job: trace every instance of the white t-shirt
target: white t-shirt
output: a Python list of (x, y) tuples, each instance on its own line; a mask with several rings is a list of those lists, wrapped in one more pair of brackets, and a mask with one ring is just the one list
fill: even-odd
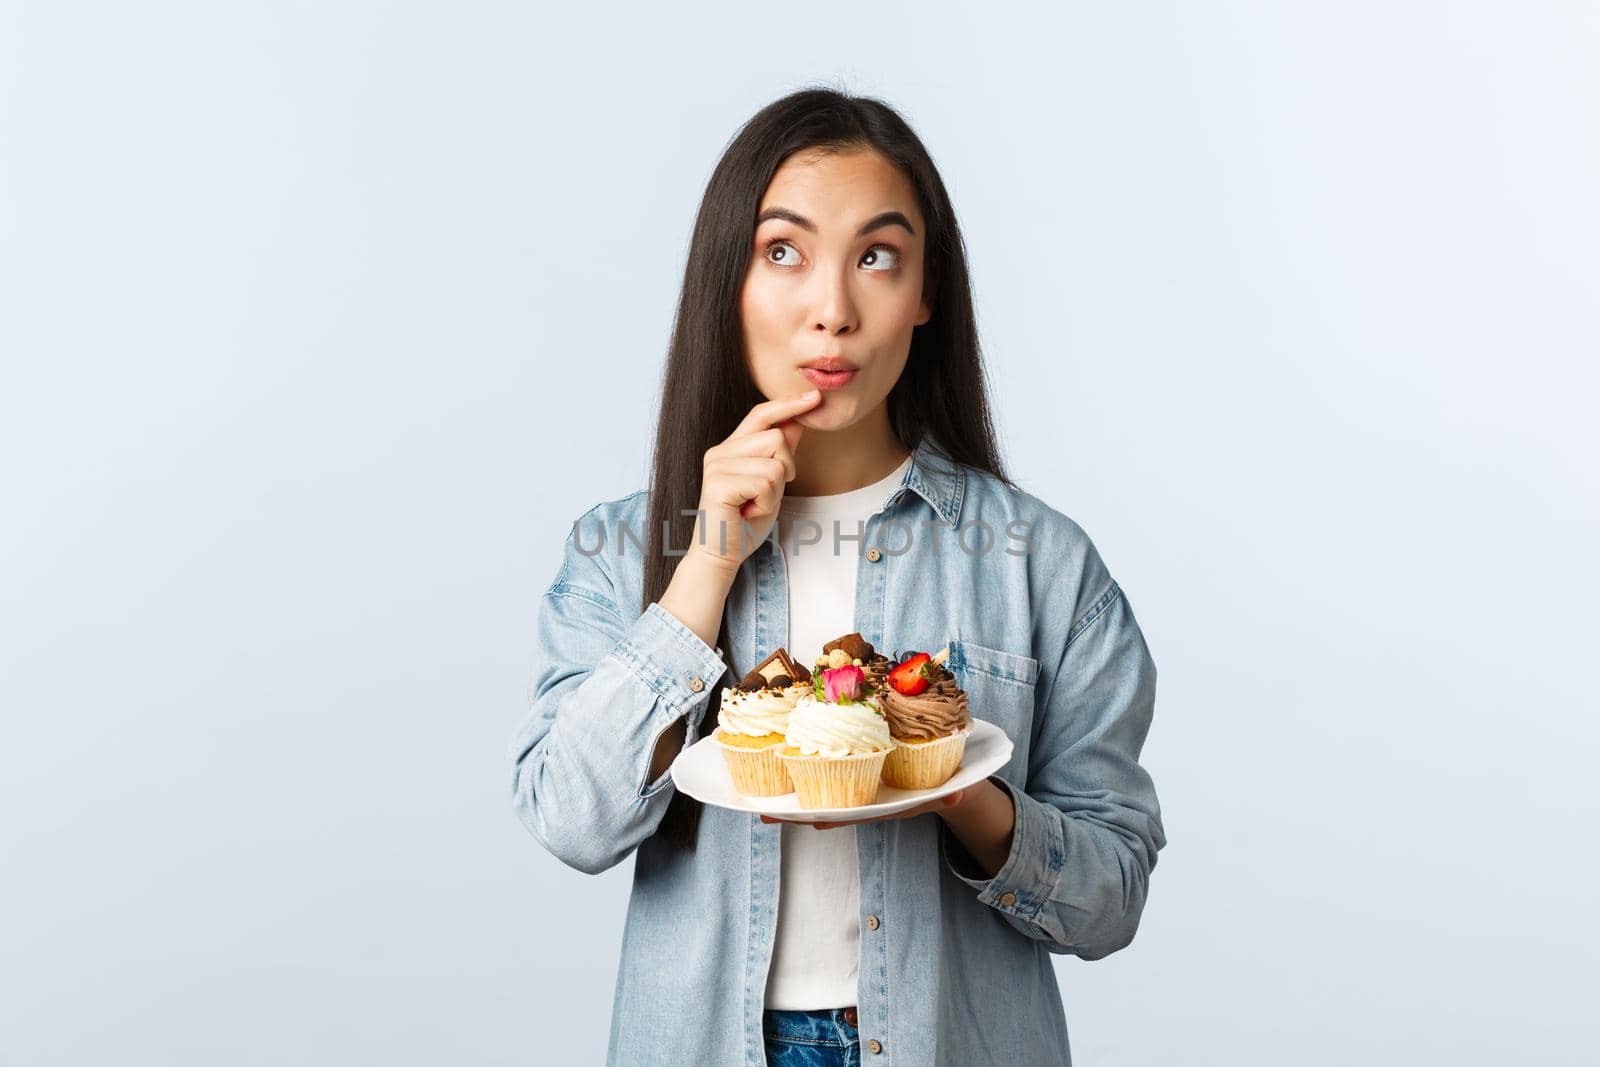
[[(778, 1011), (845, 1007), (856, 1004), (859, 958), (859, 889), (856, 827), (849, 826), (820, 830), (787, 822), (781, 827), (779, 909), (764, 1006)], [(856, 579), (866, 519), (879, 510), (903, 478), (911, 462), (910, 456), (891, 473), (873, 484), (838, 495), (782, 498), (777, 524), (779, 545), (788, 573), (789, 625), (788, 652), (810, 669), (825, 643), (853, 631)], [(839, 536), (835, 550), (835, 522)]]

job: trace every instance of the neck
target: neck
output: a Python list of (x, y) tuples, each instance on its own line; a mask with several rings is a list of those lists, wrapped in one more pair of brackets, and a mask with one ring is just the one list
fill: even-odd
[(798, 496), (824, 496), (853, 491), (885, 478), (904, 461), (911, 452), (894, 436), (888, 421), (887, 404), (882, 404), (872, 414), (853, 425), (836, 431), (805, 430), (795, 450), (796, 476), (785, 489), (786, 494)]

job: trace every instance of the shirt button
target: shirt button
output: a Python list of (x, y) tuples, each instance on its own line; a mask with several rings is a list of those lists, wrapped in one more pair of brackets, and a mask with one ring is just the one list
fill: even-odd
[(1008, 891), (999, 897), (998, 901), (1002, 906), (1009, 907), (1016, 903), (1016, 897), (1014, 893)]
[(877, 930), (880, 924), (876, 915), (869, 915), (866, 920), (866, 924), (869, 930)]
[(703, 679), (699, 677), (692, 677), (689, 683), (691, 689), (696, 692), (704, 691), (705, 683)]
[(882, 1044), (876, 1039), (872, 1039), (867, 1042), (867, 1047), (870, 1052), (877, 1054), (882, 1052)]
[(875, 547), (868, 549), (866, 555), (867, 559), (872, 562), (878, 562), (881, 558), (881, 553), (879, 549)]

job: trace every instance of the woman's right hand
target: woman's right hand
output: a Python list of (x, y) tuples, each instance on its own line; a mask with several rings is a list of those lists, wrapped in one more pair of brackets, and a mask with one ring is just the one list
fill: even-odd
[(796, 476), (794, 452), (804, 428), (794, 418), (816, 407), (821, 399), (820, 392), (814, 389), (798, 397), (766, 401), (755, 406), (727, 438), (704, 453), (700, 506), (689, 551), (708, 554), (713, 565), (732, 573), (764, 541), (775, 522), (786, 484)]

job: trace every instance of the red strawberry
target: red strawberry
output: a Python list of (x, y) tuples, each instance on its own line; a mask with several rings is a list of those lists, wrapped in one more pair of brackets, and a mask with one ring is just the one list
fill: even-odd
[(889, 683), (896, 692), (908, 696), (916, 695), (927, 689), (932, 676), (928, 666), (931, 657), (926, 653), (919, 652), (912, 655), (891, 670), (888, 676)]

